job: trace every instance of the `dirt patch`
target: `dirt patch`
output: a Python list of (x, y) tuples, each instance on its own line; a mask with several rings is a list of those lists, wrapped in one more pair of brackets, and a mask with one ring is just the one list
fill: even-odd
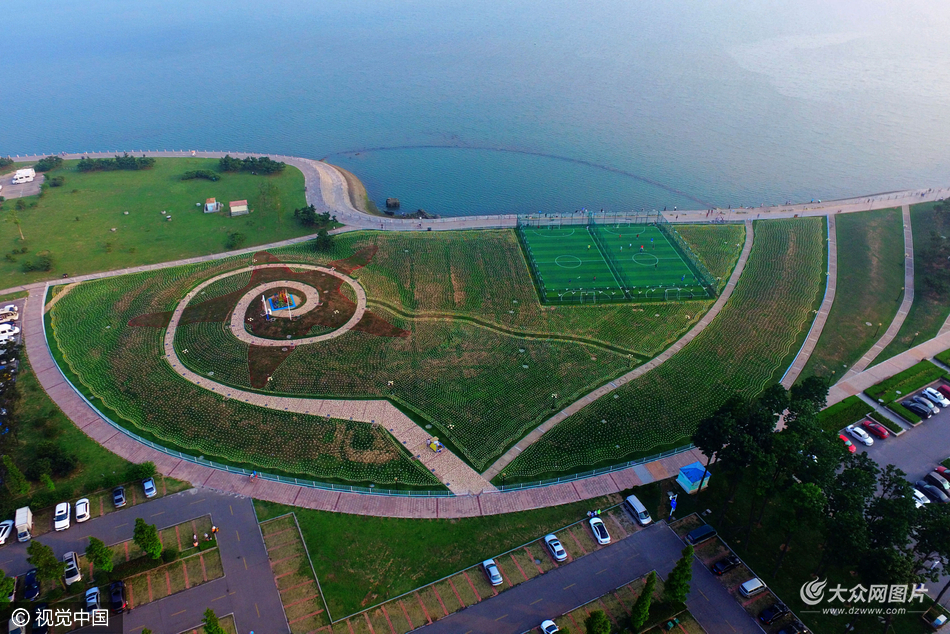
[(257, 264), (266, 263), (277, 263), (281, 262), (280, 258), (273, 254), (267, 251), (262, 251), (254, 254), (253, 259), (253, 263)]
[(373, 245), (361, 249), (347, 258), (330, 262), (328, 266), (345, 274), (349, 274), (355, 270), (367, 266), (372, 260), (378, 250), (378, 246)]
[(366, 311), (361, 319), (353, 328), (354, 330), (381, 337), (400, 337), (405, 338), (411, 335), (409, 331), (399, 328), (380, 317), (369, 311)]
[(254, 389), (261, 389), (266, 387), (269, 378), (273, 373), (293, 351), (293, 347), (290, 343), (287, 347), (259, 346), (251, 345), (248, 350), (248, 360), (250, 384)]
[(152, 313), (138, 316), (128, 322), (128, 326), (133, 327), (154, 327), (163, 328), (167, 327), (173, 314), (173, 311), (166, 311), (162, 312)]

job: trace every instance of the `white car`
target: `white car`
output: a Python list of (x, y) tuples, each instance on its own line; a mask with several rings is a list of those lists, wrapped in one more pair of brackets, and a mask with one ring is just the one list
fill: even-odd
[(5, 311), (0, 311), (0, 322), (4, 322), (17, 321), (19, 317), (18, 313)]
[(73, 551), (65, 553), (63, 557), (65, 564), (64, 580), (67, 586), (81, 581), (82, 577), (79, 567), (78, 555)]
[(923, 395), (943, 408), (950, 407), (950, 401), (938, 391), (932, 387), (928, 387), (923, 391)]
[(55, 531), (62, 531), (68, 529), (70, 526), (70, 518), (71, 512), (70, 505), (67, 501), (56, 505), (53, 519)]
[(93, 587), (86, 591), (85, 596), (85, 607), (88, 612), (92, 612), (93, 610), (100, 609), (100, 591), (98, 587)]
[(917, 509), (922, 508), (925, 504), (929, 504), (931, 500), (919, 490), (916, 488), (911, 488), (915, 503), (915, 506)]
[(493, 559), (487, 559), (482, 564), (483, 568), (492, 586), (500, 586), (503, 582), (503, 578), (496, 564)]
[(595, 538), (600, 545), (605, 545), (610, 543), (611, 539), (604, 523), (599, 517), (594, 517), (589, 520), (590, 527)]
[(857, 425), (849, 425), (846, 429), (853, 437), (866, 446), (871, 446), (875, 443), (866, 431)]
[(0, 312), (7, 312), (18, 313), (18, 307), (14, 304), (10, 304), (0, 308)]
[(7, 323), (2, 323), (0, 326), (0, 337), (12, 337), (20, 333), (20, 329)]
[(14, 525), (14, 520), (7, 520), (0, 523), (0, 545), (5, 544), (8, 538), (12, 532)]
[(542, 622), (540, 627), (542, 634), (553, 634), (560, 631), (556, 624), (550, 620), (546, 620)]
[(146, 498), (151, 498), (157, 496), (157, 489), (153, 478), (150, 477), (142, 481), (144, 493)]
[(556, 562), (561, 562), (567, 560), (567, 553), (558, 539), (553, 534), (549, 534), (544, 537), (544, 541)]
[(82, 498), (75, 503), (75, 519), (77, 523), (86, 522), (90, 517), (90, 503), (88, 498)]

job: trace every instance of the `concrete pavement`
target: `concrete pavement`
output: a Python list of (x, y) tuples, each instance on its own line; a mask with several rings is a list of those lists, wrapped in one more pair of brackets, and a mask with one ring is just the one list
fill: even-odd
[[(210, 514), (214, 524), (219, 527), (218, 544), (225, 576), (194, 588), (133, 609), (124, 619), (124, 632), (138, 632), (145, 626), (157, 632), (176, 633), (200, 625), (203, 611), (211, 606), (219, 615), (233, 613), (239, 632), (289, 632), (281, 603), (251, 499), (205, 489), (191, 489), (99, 517), (80, 524), (74, 524), (67, 531), (47, 533), (35, 539), (52, 547), (58, 558), (68, 551), (84, 552), (89, 536), (95, 536), (109, 545), (132, 539), (135, 520), (139, 517), (160, 529)], [(10, 575), (22, 575), (31, 568), (26, 559), (26, 543), (15, 543), (0, 548), (0, 567)]]
[[(624, 539), (505, 591), (496, 597), (479, 602), (420, 629), (426, 634), (519, 634), (538, 627), (542, 620), (554, 618), (647, 574), (653, 570), (665, 578), (680, 557), (684, 544), (664, 522), (659, 522)], [(761, 630), (721, 584), (695, 559), (693, 565), (693, 582), (687, 605), (693, 615), (709, 633), (725, 632), (761, 634)]]

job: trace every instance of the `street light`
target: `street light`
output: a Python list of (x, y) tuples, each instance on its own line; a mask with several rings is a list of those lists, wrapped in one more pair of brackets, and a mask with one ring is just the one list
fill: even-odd
[(552, 411), (556, 408), (556, 400), (558, 396), (555, 392), (551, 395), (552, 399), (552, 403), (551, 407)]

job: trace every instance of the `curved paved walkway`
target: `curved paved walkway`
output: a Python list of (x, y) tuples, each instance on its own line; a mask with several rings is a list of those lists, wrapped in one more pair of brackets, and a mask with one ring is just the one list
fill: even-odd
[(836, 292), (837, 268), (836, 233), (835, 216), (828, 216), (828, 252), (826, 288), (824, 297), (803, 345), (793, 362), (780, 382), (786, 389), (790, 389), (800, 375), (806, 365), (818, 342), (833, 304)]
[(904, 296), (902, 302), (889, 327), (881, 337), (849, 370), (838, 382), (849, 381), (867, 368), (897, 335), (905, 320), (911, 308), (914, 298), (914, 250), (912, 226), (909, 205), (902, 205), (905, 259)]
[[(244, 315), (252, 302), (257, 300), (258, 295), (263, 297), (267, 292), (275, 289), (300, 292), (304, 299), (303, 303), (292, 307), (277, 309), (270, 309), (270, 316), (277, 318), (284, 318), (288, 319), (308, 313), (319, 306), (319, 290), (309, 285), (292, 281), (278, 281), (260, 285), (249, 291), (237, 302), (234, 312)], [(293, 300), (300, 299), (295, 295), (288, 292), (289, 297)]]
[(524, 437), (490, 466), (483, 474), (489, 481), (495, 477), (529, 446), (538, 440), (550, 429), (571, 415), (628, 382), (661, 365), (701, 333), (718, 314), (729, 299), (743, 271), (752, 247), (754, 237), (752, 221), (748, 219), (745, 223), (746, 233), (745, 244), (728, 282), (716, 302), (694, 327), (658, 356), (618, 378), (582, 397), (547, 420)]

